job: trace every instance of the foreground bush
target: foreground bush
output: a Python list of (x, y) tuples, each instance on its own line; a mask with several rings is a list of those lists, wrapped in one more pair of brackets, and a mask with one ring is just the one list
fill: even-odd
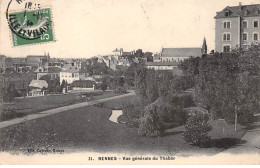
[(187, 116), (185, 111), (183, 109), (185, 108), (194, 106), (195, 104), (190, 94), (174, 94), (170, 96), (165, 100), (161, 98), (159, 98), (156, 102), (159, 109), (158, 111), (161, 118), (165, 123), (175, 123), (179, 125), (181, 125), (185, 124), (187, 120)]
[(127, 126), (134, 127), (138, 128), (140, 124), (140, 118), (143, 117), (144, 113), (144, 109), (146, 105), (146, 103), (141, 101), (141, 100), (137, 98), (132, 101), (131, 104), (123, 108), (123, 115), (122, 115)]
[(11, 119), (19, 117), (20, 115), (17, 114), (15, 110), (11, 107), (5, 107), (7, 106), (3, 107), (3, 105), (0, 109), (0, 121), (10, 120)]
[(114, 93), (127, 93), (127, 85), (125, 84), (122, 86), (116, 86), (114, 90)]
[(145, 112), (143, 117), (141, 118), (140, 125), (138, 129), (138, 134), (142, 136), (146, 136), (151, 137), (160, 136), (164, 134), (164, 130), (165, 130), (163, 122), (162, 122), (158, 113), (158, 107), (156, 103), (152, 103), (145, 108)]
[(210, 139), (207, 134), (212, 129), (208, 122), (209, 120), (209, 115), (207, 111), (203, 109), (194, 107), (196, 108), (191, 108), (187, 110), (189, 113), (189, 117), (187, 122), (185, 126), (184, 139), (188, 142), (195, 145), (202, 146), (206, 144), (209, 140)]

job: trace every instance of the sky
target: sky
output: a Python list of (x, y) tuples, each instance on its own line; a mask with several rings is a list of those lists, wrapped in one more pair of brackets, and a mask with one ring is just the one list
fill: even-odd
[(218, 11), (220, 11), (227, 6), (237, 6), (240, 1), (243, 5), (260, 4), (260, 0), (164, 0), (83, 0), (71, 0), (67, 1), (61, 0), (52, 0), (52, 12), (55, 42), (26, 46), (12, 47), (12, 42), (10, 37), (10, 33), (5, 16), (5, 12), (7, 5), (10, 0), (0, 0), (0, 8), (1, 12), (0, 23), (0, 54), (12, 57), (24, 57), (27, 55), (41, 55), (45, 52), (49, 52), (51, 57), (62, 58), (87, 58), (98, 55), (109, 54), (116, 48), (122, 48), (126, 51), (136, 50), (140, 48), (144, 51), (160, 52), (162, 48), (195, 47), (201, 47), (204, 37), (207, 39), (208, 51), (214, 50), (215, 30), (215, 22), (214, 17)]

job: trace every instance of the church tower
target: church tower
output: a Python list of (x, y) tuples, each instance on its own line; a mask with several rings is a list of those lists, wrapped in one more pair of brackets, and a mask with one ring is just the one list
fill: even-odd
[(202, 48), (202, 54), (207, 54), (207, 49), (206, 38), (204, 37)]

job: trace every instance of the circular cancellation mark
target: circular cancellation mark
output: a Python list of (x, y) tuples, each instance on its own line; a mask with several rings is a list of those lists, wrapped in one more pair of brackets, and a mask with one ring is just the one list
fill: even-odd
[[(47, 9), (43, 9), (41, 8), (41, 4), (36, 2), (25, 0), (10, 0), (7, 7), (6, 14), (6, 18), (11, 31), (17, 36), (23, 39), (28, 40), (33, 40), (41, 38), (42, 35), (49, 30), (51, 26), (50, 21), (50, 11)], [(11, 12), (9, 11), (14, 11), (14, 9), (10, 10), (12, 6), (16, 7), (15, 11), (21, 11), (19, 12)]]

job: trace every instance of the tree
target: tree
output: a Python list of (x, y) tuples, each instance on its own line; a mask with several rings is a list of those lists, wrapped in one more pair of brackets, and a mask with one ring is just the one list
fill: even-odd
[(65, 88), (65, 80), (63, 78), (60, 88), (60, 92), (62, 93), (63, 91), (64, 86)]
[(185, 126), (184, 139), (188, 142), (195, 145), (200, 146), (206, 145), (207, 142), (209, 142), (208, 132), (213, 128), (209, 125), (208, 120), (209, 122), (209, 115), (207, 111), (203, 109), (198, 108), (194, 108), (190, 111), (188, 120)]
[(159, 97), (158, 88), (158, 76), (155, 70), (153, 69), (149, 70), (147, 72), (146, 81), (147, 79), (146, 95), (149, 102), (152, 103)]
[(138, 129), (138, 134), (142, 136), (146, 136), (151, 137), (161, 136), (164, 134), (165, 128), (163, 123), (160, 118), (158, 111), (158, 108), (156, 103), (153, 103), (149, 105), (145, 108), (144, 116), (141, 118), (141, 122), (140, 125)]
[(138, 96), (142, 99), (146, 99), (147, 97), (146, 92), (147, 86), (146, 79), (147, 73), (147, 69), (144, 67), (140, 67), (142, 68), (138, 68), (135, 75), (135, 91)]
[(137, 58), (143, 58), (144, 54), (142, 50), (143, 49), (138, 49), (137, 51), (136, 49), (135, 56)]
[(61, 92), (60, 80), (59, 78), (51, 79), (52, 78), (48, 75), (45, 75), (41, 77), (40, 80), (45, 80), (48, 84), (48, 88), (46, 89), (50, 92), (55, 92), (53, 93)]
[(7, 89), (7, 90), (2, 91), (4, 92), (3, 100), (6, 102), (10, 102), (14, 100), (15, 94), (15, 90), (10, 84)]
[(260, 49), (258, 45), (258, 48), (249, 49), (249, 51), (234, 51), (230, 53), (216, 53), (213, 55), (208, 55), (201, 58), (199, 65), (199, 72), (196, 78), (196, 95), (199, 99), (205, 106), (210, 112), (213, 118), (223, 118), (230, 122), (234, 122), (235, 117), (235, 113), (237, 110), (238, 118), (238, 123), (245, 124), (253, 121), (253, 113), (260, 109), (259, 104), (260, 76), (259, 57)]
[(100, 87), (101, 87), (102, 92), (103, 91), (107, 90), (107, 86), (108, 87), (106, 82), (107, 81), (103, 80)]
[(158, 84), (159, 92), (159, 96), (162, 98), (168, 98), (166, 97), (170, 94), (171, 80), (173, 77), (172, 73), (169, 73), (165, 71), (166, 72), (161, 72), (160, 77), (160, 81), (161, 81), (159, 85)]
[(147, 60), (147, 62), (153, 62), (153, 55), (152, 57), (153, 53), (151, 52), (146, 52), (145, 51), (144, 56)]
[(51, 81), (51, 77), (49, 75), (45, 75), (41, 77), (40, 76), (39, 80), (45, 80), (48, 84), (49, 85)]

